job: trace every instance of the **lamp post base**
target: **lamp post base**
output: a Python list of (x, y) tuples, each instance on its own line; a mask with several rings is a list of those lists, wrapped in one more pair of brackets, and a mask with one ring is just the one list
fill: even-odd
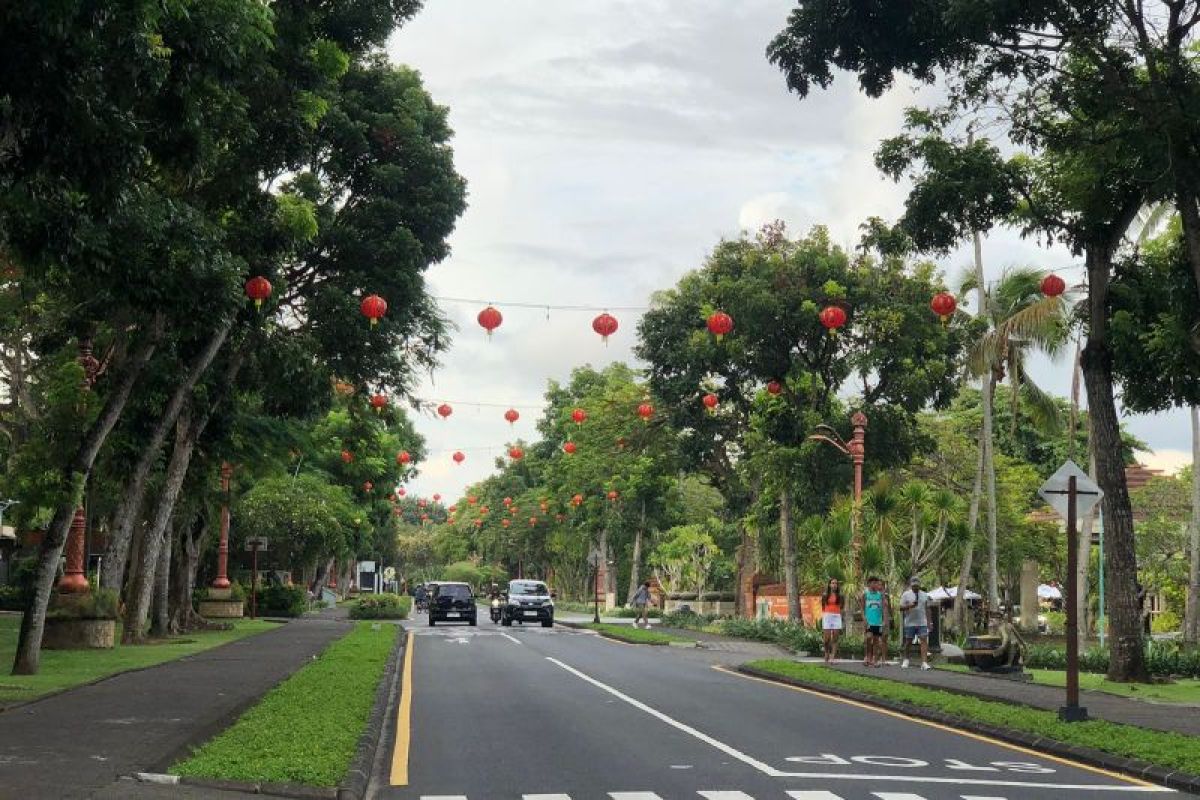
[(1061, 721), (1066, 722), (1081, 722), (1089, 720), (1087, 708), (1080, 706), (1063, 706), (1058, 709), (1058, 716)]

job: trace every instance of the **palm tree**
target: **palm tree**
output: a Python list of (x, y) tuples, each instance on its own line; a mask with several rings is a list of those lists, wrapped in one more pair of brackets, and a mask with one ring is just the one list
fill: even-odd
[[(986, 492), (988, 561), (987, 572), (989, 602), (996, 608), (999, 604), (996, 528), (996, 503), (992, 403), (996, 385), (1007, 380), (1011, 386), (1010, 397), (1012, 411), (1011, 432), (1015, 435), (1019, 409), (1023, 404), (1036, 423), (1046, 424), (1057, 419), (1058, 410), (1051, 397), (1030, 380), (1026, 367), (1035, 351), (1056, 355), (1068, 340), (1070, 326), (1068, 305), (1063, 296), (1047, 297), (1040, 291), (1045, 272), (1034, 268), (1008, 269), (997, 282), (984, 286), (979, 243), (976, 239), (976, 273), (964, 283), (962, 291), (977, 290), (979, 298), (979, 316), (987, 323), (988, 329), (968, 354), (968, 370), (971, 376), (981, 378), (983, 385), (983, 422), (980, 439), (980, 467), (976, 495)], [(972, 551), (969, 546), (964, 553), (964, 570), (960, 577), (959, 597), (963, 597)], [(969, 524), (973, 527), (978, 521), (979, 497), (973, 496)]]

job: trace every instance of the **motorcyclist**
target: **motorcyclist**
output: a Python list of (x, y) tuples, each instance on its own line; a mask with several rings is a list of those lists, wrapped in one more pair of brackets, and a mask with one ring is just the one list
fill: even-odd
[(418, 609), (424, 609), (427, 605), (428, 592), (424, 584), (418, 584), (414, 591), (414, 600)]
[(501, 593), (499, 587), (497, 583), (493, 582), (490, 587), (489, 594), (488, 593), (489, 600), (500, 599), (501, 597)]

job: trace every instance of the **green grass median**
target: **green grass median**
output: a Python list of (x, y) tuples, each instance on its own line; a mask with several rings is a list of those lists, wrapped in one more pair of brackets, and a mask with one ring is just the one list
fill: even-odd
[(231, 780), (299, 784), (324, 787), (335, 787), (347, 772), (373, 704), (380, 679), (400, 628), (394, 624), (360, 622), (343, 638), (333, 643), (317, 659), (277, 686), (227, 730), (198, 749), (190, 758), (173, 766), (170, 772), (185, 776)]
[(1068, 744), (1084, 746), (1122, 757), (1132, 758), (1200, 775), (1200, 739), (1181, 734), (1153, 730), (1099, 720), (1076, 723), (1061, 723), (1056, 713), (1002, 702), (984, 700), (884, 679), (847, 674), (820, 665), (781, 660), (760, 660), (746, 665), (762, 672), (815, 685), (859, 692), (873, 697), (902, 702), (952, 715), (961, 719), (1040, 736)]
[(691, 643), (692, 640), (677, 636), (640, 628), (636, 628), (630, 625), (599, 623), (588, 623), (584, 627), (598, 632), (605, 636), (624, 642), (632, 644), (661, 645), (668, 645), (672, 642)]
[[(1200, 679), (1181, 678), (1168, 682), (1145, 684), (1124, 683), (1108, 681), (1105, 675), (1090, 673), (1079, 673), (1080, 689), (1103, 692), (1124, 697), (1167, 704), (1200, 704)], [(1065, 687), (1066, 677), (1065, 670), (1028, 669), (1024, 671), (1029, 674), (1035, 684), (1057, 687)], [(960, 672), (970, 672), (969, 668), (961, 665), (939, 665), (939, 669)]]
[[(200, 652), (277, 627), (276, 623), (245, 619), (234, 621), (232, 630), (190, 632), (180, 637), (139, 645), (119, 645), (109, 650), (42, 650), (39, 674), (29, 676), (15, 676), (6, 674), (13, 661), (20, 627), (20, 615), (1, 615), (0, 620), (0, 700), (0, 705), (22, 702), (130, 670), (153, 666)], [(120, 639), (120, 625), (115, 636)]]

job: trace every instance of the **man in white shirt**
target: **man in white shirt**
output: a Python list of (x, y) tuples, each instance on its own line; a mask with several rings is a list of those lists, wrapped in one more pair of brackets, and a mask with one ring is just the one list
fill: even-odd
[(929, 594), (920, 589), (920, 579), (914, 576), (909, 581), (909, 588), (901, 594), (900, 607), (903, 614), (903, 653), (902, 668), (909, 668), (909, 650), (914, 641), (919, 641), (922, 666), (923, 671), (931, 668), (928, 662), (928, 624), (927, 607), (930, 602)]

